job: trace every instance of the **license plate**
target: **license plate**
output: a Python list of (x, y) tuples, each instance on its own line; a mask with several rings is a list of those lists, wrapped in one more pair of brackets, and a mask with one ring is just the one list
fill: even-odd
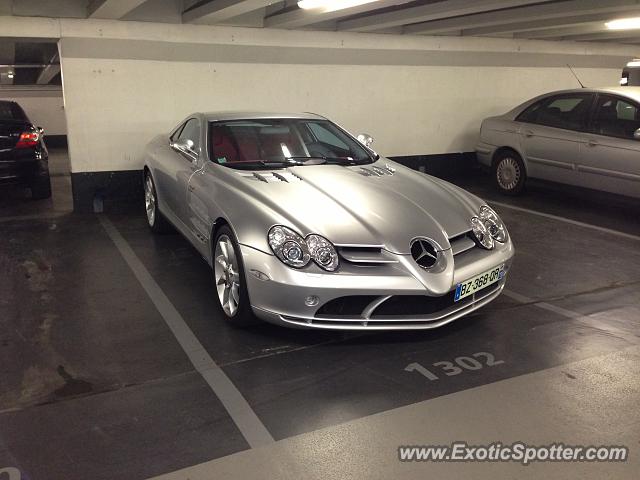
[(501, 280), (505, 276), (504, 265), (501, 265), (482, 273), (464, 282), (457, 284), (455, 294), (454, 301), (456, 302), (488, 286)]

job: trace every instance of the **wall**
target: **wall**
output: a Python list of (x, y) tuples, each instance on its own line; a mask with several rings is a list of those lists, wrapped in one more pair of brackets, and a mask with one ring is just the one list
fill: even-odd
[(66, 122), (63, 101), (63, 96), (61, 88), (47, 88), (29, 89), (14, 87), (8, 88), (0, 88), (0, 99), (12, 100), (18, 102), (26, 112), (31, 121), (35, 124), (44, 128), (46, 136), (63, 136), (67, 134)]
[(143, 146), (157, 133), (166, 132), (192, 110), (250, 110), (311, 111), (323, 114), (353, 131), (373, 134), (377, 151), (388, 156), (409, 156), (473, 151), (481, 119), (502, 112), (535, 95), (556, 89), (577, 87), (577, 83), (565, 64), (571, 64), (586, 85), (617, 85), (622, 66), (636, 53), (636, 46), (463, 37), (437, 37), (282, 30), (63, 19), (0, 19), (0, 35), (29, 31), (34, 35), (61, 38), (62, 66), (72, 171), (78, 175), (88, 172), (133, 171), (141, 168)]

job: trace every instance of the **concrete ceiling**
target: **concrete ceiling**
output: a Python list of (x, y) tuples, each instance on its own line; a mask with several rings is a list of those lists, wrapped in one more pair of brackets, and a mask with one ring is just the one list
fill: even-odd
[[(640, 30), (613, 31), (606, 29), (605, 22), (619, 18), (640, 17), (640, 0), (413, 0), (379, 0), (338, 10), (328, 11), (321, 8), (308, 10), (298, 8), (296, 0), (60, 0), (53, 2), (46, 0), (0, 0), (0, 15), (90, 18), (218, 25), (231, 25), (289, 29), (306, 29), (408, 34), (419, 35), (486, 36), (558, 40), (634, 43), (640, 42)], [(358, 0), (343, 0), (352, 5)]]

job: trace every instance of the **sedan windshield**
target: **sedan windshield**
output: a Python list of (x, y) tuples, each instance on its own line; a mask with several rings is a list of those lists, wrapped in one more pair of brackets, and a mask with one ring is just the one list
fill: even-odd
[(211, 160), (219, 164), (235, 168), (269, 168), (293, 165), (304, 165), (324, 163), (343, 164), (359, 164), (370, 163), (375, 160), (372, 153), (334, 124), (326, 120), (277, 118), (268, 119), (236, 120), (210, 123), (210, 144)]

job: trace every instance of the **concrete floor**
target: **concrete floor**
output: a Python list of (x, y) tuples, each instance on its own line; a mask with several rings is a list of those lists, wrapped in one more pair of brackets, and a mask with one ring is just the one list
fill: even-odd
[[(104, 216), (70, 214), (68, 177), (56, 177), (53, 200), (35, 203), (14, 194), (0, 198), (0, 345), (0, 469), (13, 466), (29, 479), (128, 479), (297, 478), (637, 478), (640, 423), (640, 224), (634, 202), (533, 185), (523, 198), (509, 199), (493, 194), (486, 177), (474, 176), (455, 181), (491, 201), (506, 221), (517, 248), (505, 294), (485, 308), (437, 331), (356, 334), (289, 330), (264, 324), (248, 330), (231, 329), (217, 313), (209, 268), (180, 235), (151, 236), (141, 213)], [(457, 439), (473, 444), (503, 442), (627, 445), (631, 453), (627, 463), (553, 463), (524, 466), (514, 463), (407, 463), (397, 461), (398, 445), (446, 444)], [(436, 365), (465, 355), (483, 359), (484, 368), (448, 376)], [(240, 415), (266, 429), (265, 444), (253, 449), (247, 431), (237, 428)], [(176, 339), (190, 333), (201, 347), (202, 362), (194, 368), (193, 355)], [(241, 412), (225, 403), (231, 390), (246, 406)], [(439, 374), (431, 381), (410, 366), (417, 363)], [(212, 392), (211, 372), (215, 382), (229, 381), (224, 388)], [(202, 369), (206, 359), (216, 368)]]

